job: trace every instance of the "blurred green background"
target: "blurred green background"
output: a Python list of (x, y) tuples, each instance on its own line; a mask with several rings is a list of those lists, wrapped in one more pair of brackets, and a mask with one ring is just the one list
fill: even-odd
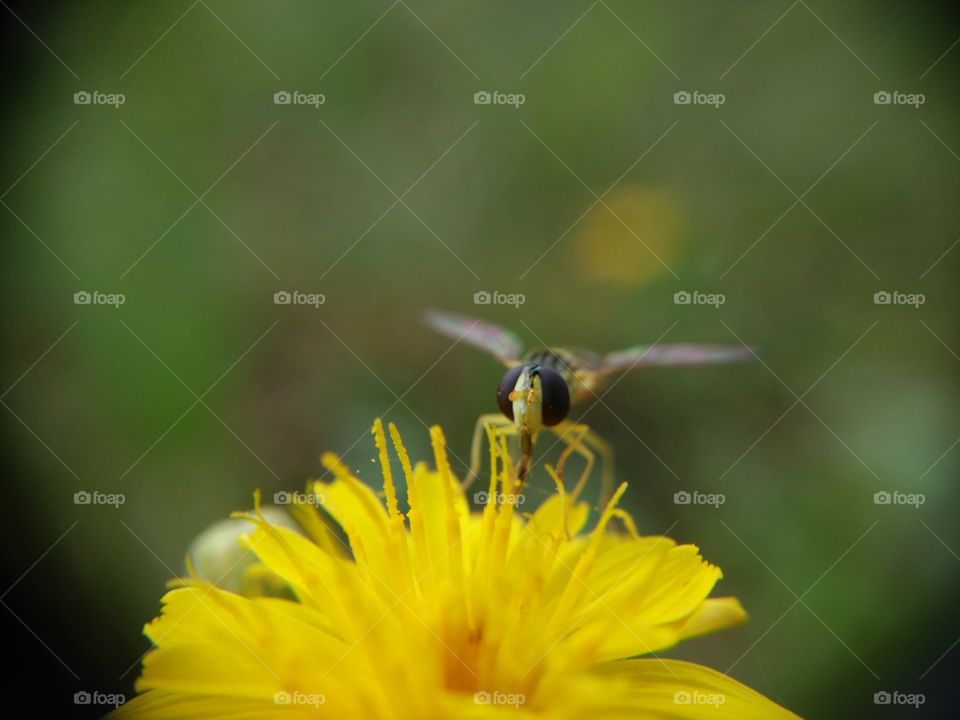
[[(873, 705), (875, 691), (923, 692), (927, 700), (915, 716), (938, 717), (952, 702), (960, 623), (955, 614), (960, 529), (957, 525), (958, 353), (958, 166), (956, 18), (934, 3), (708, 2), (358, 2), (185, 2), (4, 4), (6, 65), (18, 68), (7, 94), (2, 184), (3, 420), (7, 469), (3, 611), (21, 664), (8, 681), (43, 673), (56, 690), (43, 701), (73, 709), (69, 693), (82, 688), (129, 693), (146, 642), (140, 634), (191, 539), (210, 523), (250, 504), (252, 490), (300, 489), (307, 477), (320, 477), (319, 452), (340, 451), (365, 479), (375, 480), (368, 426), (378, 414), (397, 423), (415, 456), (428, 457), (427, 425), (443, 425), (455, 456), (466, 458), (475, 416), (492, 410), (500, 366), (478, 352), (430, 333), (418, 318), (428, 305), (463, 312), (512, 327), (532, 345), (569, 343), (606, 352), (646, 341), (746, 343), (763, 348), (763, 361), (737, 366), (649, 371), (625, 377), (585, 418), (617, 449), (617, 476), (632, 483), (625, 501), (643, 531), (694, 543), (726, 573), (718, 591), (739, 596), (752, 617), (749, 625), (669, 652), (721, 669), (808, 717), (895, 716), (905, 710)], [(121, 508), (74, 505), (74, 492), (124, 493)], [(479, 290), (524, 294), (522, 307), (473, 304)], [(121, 307), (73, 304), (77, 291), (124, 294)], [(721, 507), (675, 504), (681, 490), (724, 494)], [(274, 304), (277, 291), (324, 294), (320, 307)], [(923, 506), (876, 505), (879, 491), (925, 494)], [(924, 294), (923, 306), (874, 304), (880, 291)], [(122, 106), (73, 103), (78, 91), (124, 94)], [(274, 104), (280, 91), (324, 94), (321, 106)], [(724, 294), (722, 306), (676, 304), (679, 291)], [(524, 94), (523, 105), (474, 104), (479, 91)], [(922, 106), (874, 103), (879, 91), (924, 94)], [(724, 94), (721, 106), (674, 103), (682, 91)], [(545, 474), (534, 472), (529, 497), (550, 489)]]

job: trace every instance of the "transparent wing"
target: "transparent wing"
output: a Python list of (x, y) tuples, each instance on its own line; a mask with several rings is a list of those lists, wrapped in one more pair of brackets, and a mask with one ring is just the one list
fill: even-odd
[(685, 344), (660, 344), (656, 345), (640, 345), (606, 355), (600, 365), (599, 372), (604, 373), (630, 370), (634, 368), (657, 366), (676, 366), (740, 362), (755, 359), (755, 350), (747, 347), (734, 346)]
[(514, 333), (497, 325), (464, 315), (432, 309), (424, 311), (424, 322), (430, 328), (446, 336), (464, 342), (480, 349), (495, 357), (507, 366), (512, 366), (517, 364), (522, 353), (522, 344)]

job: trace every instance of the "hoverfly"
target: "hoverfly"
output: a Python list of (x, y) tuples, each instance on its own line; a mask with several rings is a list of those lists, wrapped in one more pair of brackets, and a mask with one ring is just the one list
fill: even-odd
[(556, 347), (532, 350), (524, 354), (522, 344), (514, 333), (497, 325), (463, 315), (431, 309), (423, 313), (426, 325), (441, 334), (476, 347), (493, 356), (508, 368), (497, 386), (496, 398), (500, 413), (481, 414), (477, 421), (471, 445), (470, 467), (462, 485), (467, 489), (478, 474), (483, 434), (487, 426), (493, 426), (495, 434), (519, 435), (520, 453), (516, 466), (517, 487), (522, 487), (531, 466), (533, 447), (540, 431), (550, 430), (567, 446), (557, 464), (556, 473), (562, 479), (562, 464), (573, 451), (584, 458), (586, 465), (572, 493), (573, 498), (578, 495), (592, 468), (597, 452), (601, 457), (602, 480), (601, 499), (609, 498), (613, 485), (613, 453), (609, 445), (586, 425), (566, 420), (571, 408), (591, 398), (601, 401), (599, 394), (614, 376), (637, 368), (739, 362), (756, 357), (752, 348), (715, 345), (676, 344), (639, 345), (604, 355), (580, 348)]

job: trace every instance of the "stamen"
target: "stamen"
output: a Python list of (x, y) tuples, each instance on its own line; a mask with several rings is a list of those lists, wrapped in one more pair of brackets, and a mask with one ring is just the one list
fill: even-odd
[(400, 460), (406, 482), (408, 504), (411, 508), (415, 505), (414, 498), (415, 488), (414, 490), (413, 472), (409, 456), (403, 443), (395, 424), (391, 422), (387, 426), (396, 452)]
[(437, 470), (442, 479), (444, 496), (448, 501), (448, 505), (452, 506), (451, 487), (452, 478), (451, 471), (445, 445), (445, 438), (441, 428), (435, 424), (429, 431)]
[[(562, 523), (561, 527), (564, 539), (569, 539), (569, 534), (567, 522), (567, 498), (563, 484), (556, 470), (551, 466), (547, 464), (544, 467), (554, 482), (560, 499)], [(576, 498), (570, 498), (575, 501)]]
[(616, 506), (622, 496), (625, 492), (628, 486), (628, 482), (623, 482), (614, 493), (600, 518), (596, 527), (591, 535), (591, 544), (586, 554), (593, 555), (611, 518), (616, 514)]
[(421, 567), (427, 567), (421, 576), (413, 580), (418, 598), (422, 593), (422, 586), (427, 584), (431, 588), (435, 587), (433, 567), (427, 542), (423, 518), (419, 511), (416, 499), (416, 482), (413, 469), (408, 454), (395, 423), (390, 422), (388, 428), (395, 450), (399, 458), (405, 478), (407, 489), (407, 501), (408, 509), (407, 513), (413, 545), (412, 550), (404, 553), (405, 561), (409, 566), (411, 575), (418, 559)]
[(391, 520), (400, 517), (396, 492), (392, 477), (387, 450), (385, 435), (381, 419), (377, 418), (374, 423), (372, 431), (374, 436), (375, 444), (379, 452), (379, 460), (383, 477), (383, 486), (388, 513)]
[(492, 424), (489, 424), (485, 427), (488, 440), (488, 444), (490, 449), (490, 476), (487, 497), (488, 501), (484, 507), (483, 512), (484, 518), (495, 515), (496, 511), (496, 506), (495, 499), (497, 491), (497, 467), (500, 454), (500, 445), (496, 431)]
[(460, 521), (455, 505), (453, 493), (453, 486), (454, 482), (445, 447), (445, 439), (442, 429), (436, 425), (430, 428), (431, 443), (433, 448), (437, 468), (442, 483), (446, 510), (446, 523), (447, 541), (451, 550), (449, 556), (451, 573), (455, 583), (461, 582), (463, 577), (463, 563), (462, 550), (459, 546), (461, 539)]

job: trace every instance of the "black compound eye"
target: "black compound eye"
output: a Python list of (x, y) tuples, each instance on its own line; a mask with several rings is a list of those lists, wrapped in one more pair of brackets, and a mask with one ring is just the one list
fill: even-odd
[(500, 380), (497, 391), (497, 403), (502, 413), (511, 420), (514, 420), (513, 404), (508, 396), (513, 391), (524, 367), (520, 365), (507, 371)]
[(565, 419), (570, 409), (570, 401), (569, 390), (566, 382), (560, 374), (553, 370), (546, 368), (541, 368), (539, 374), (541, 382), (542, 410), (541, 420), (543, 425), (549, 427), (557, 425)]

